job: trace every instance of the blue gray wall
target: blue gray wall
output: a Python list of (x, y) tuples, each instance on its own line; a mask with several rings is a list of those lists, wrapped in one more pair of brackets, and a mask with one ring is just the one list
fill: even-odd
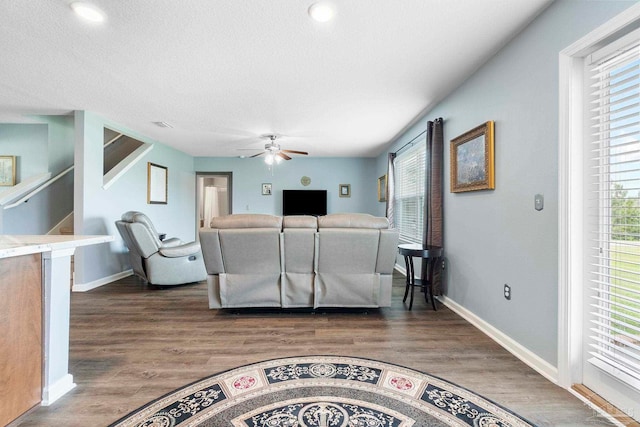
[[(35, 175), (51, 172), (53, 177), (74, 163), (74, 125), (72, 116), (33, 116), (32, 120), (40, 123), (18, 124), (0, 124), (0, 155), (17, 155), (17, 168), (16, 179), (18, 183)], [(4, 234), (46, 234), (73, 210), (73, 175), (69, 174), (19, 206), (1, 212), (0, 231)], [(0, 187), (1, 192), (11, 187)]]
[[(0, 124), (0, 155), (12, 155), (16, 156), (16, 184), (32, 176), (48, 172), (48, 126), (45, 124)], [(11, 187), (0, 187), (0, 193), (9, 189)]]
[[(327, 209), (329, 213), (346, 212), (361, 212), (374, 214), (381, 203), (377, 202), (377, 178), (374, 158), (320, 158), (295, 156), (292, 160), (273, 166), (273, 174), (261, 158), (209, 158), (201, 157), (195, 158), (195, 171), (200, 172), (233, 172), (232, 213), (261, 213), (282, 215), (282, 189), (318, 189), (327, 190)], [(339, 184), (351, 184), (351, 198), (339, 197)], [(261, 191), (261, 183), (272, 183), (272, 196), (262, 196)], [(300, 181), (302, 176), (307, 176), (312, 180), (308, 186), (303, 186)]]
[[(74, 228), (76, 234), (94, 235), (108, 234), (116, 237), (116, 242), (78, 249), (75, 258), (76, 280), (77, 285), (87, 285), (110, 277), (130, 268), (125, 248), (114, 223), (125, 211), (134, 210), (142, 211), (150, 217), (159, 232), (165, 232), (170, 237), (178, 237), (186, 241), (195, 240), (195, 178), (193, 157), (152, 140), (90, 112), (78, 111), (76, 115), (76, 171)], [(154, 148), (106, 190), (103, 186), (103, 130), (105, 126), (124, 133), (141, 141), (153, 144)], [(167, 205), (147, 204), (147, 161), (168, 167), (168, 201)]]
[[(396, 141), (390, 151), (395, 150), (424, 130), (428, 120), (443, 116), (445, 145), (445, 248), (448, 261), (446, 295), (553, 365), (557, 365), (558, 261), (558, 60), (560, 51), (598, 26), (635, 3), (619, 1), (586, 1), (560, 0), (553, 4), (461, 86), (436, 106)], [(496, 190), (456, 194), (449, 193), (449, 140), (489, 120), (495, 120)], [(537, 192), (545, 195), (545, 209), (539, 212), (534, 209), (534, 196)], [(386, 169), (386, 154), (377, 158), (376, 169), (379, 174)], [(512, 299), (508, 302), (503, 296), (503, 286), (506, 282), (512, 286)]]

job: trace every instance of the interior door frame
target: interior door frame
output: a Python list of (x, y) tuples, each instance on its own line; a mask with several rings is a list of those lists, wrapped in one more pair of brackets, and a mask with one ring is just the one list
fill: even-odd
[(198, 231), (200, 227), (199, 220), (199, 205), (201, 201), (199, 200), (198, 187), (198, 179), (200, 178), (218, 176), (225, 176), (227, 179), (227, 190), (228, 198), (229, 214), (233, 213), (233, 172), (228, 171), (222, 172), (200, 172), (196, 171), (196, 182), (195, 189), (196, 193), (195, 198), (195, 213), (196, 235), (198, 235)]

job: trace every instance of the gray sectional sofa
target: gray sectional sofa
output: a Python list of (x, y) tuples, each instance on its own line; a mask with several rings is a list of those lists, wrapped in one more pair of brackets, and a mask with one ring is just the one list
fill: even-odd
[(364, 214), (332, 214), (316, 218), (312, 216), (277, 216), (258, 214), (239, 214), (213, 218), (210, 228), (200, 228), (199, 236), (207, 272), (209, 308), (270, 307), (294, 308), (301, 307), (388, 307), (391, 302), (392, 273), (397, 253), (398, 231), (389, 228), (388, 219)]

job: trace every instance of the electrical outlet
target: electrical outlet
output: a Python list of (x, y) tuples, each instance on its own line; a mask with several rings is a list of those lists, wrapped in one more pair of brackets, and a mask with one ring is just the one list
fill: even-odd
[(505, 299), (510, 300), (511, 298), (511, 288), (508, 284), (504, 284), (504, 295)]
[(442, 270), (446, 269), (445, 268), (445, 262), (446, 261), (442, 260)]

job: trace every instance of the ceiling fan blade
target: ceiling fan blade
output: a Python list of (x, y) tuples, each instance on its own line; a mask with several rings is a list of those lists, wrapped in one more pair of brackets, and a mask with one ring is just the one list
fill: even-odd
[(293, 150), (289, 150), (283, 149), (282, 152), (285, 152), (295, 154), (308, 155), (308, 152), (299, 151)]
[(263, 152), (261, 152), (257, 154), (250, 156), (248, 157), (251, 158), (252, 158), (260, 156), (265, 154), (264, 150)]
[(277, 155), (282, 158), (286, 160), (291, 160), (291, 157), (285, 154), (281, 151), (282, 152), (278, 152)]

